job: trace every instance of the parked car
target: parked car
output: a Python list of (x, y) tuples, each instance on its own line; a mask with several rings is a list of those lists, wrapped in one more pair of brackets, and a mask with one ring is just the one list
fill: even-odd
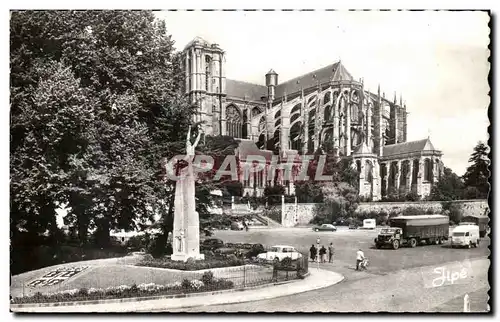
[(334, 225), (330, 224), (323, 224), (320, 226), (316, 226), (312, 228), (314, 232), (315, 231), (317, 232), (320, 231), (337, 231), (337, 229)]
[(349, 229), (353, 230), (358, 229), (358, 226), (354, 224), (350, 224), (352, 225), (349, 225)]
[(269, 261), (281, 261), (285, 258), (288, 257), (292, 259), (293, 260), (295, 260), (302, 257), (302, 254), (295, 249), (294, 247), (285, 245), (275, 245), (277, 246), (272, 246), (270, 250), (268, 252), (262, 253), (258, 255), (257, 256), (258, 259)]
[(236, 221), (231, 223), (231, 230), (244, 230), (245, 228), (242, 222), (236, 222)]
[(220, 239), (215, 238), (211, 238), (203, 241), (200, 246), (201, 250), (215, 251), (217, 249), (224, 247), (224, 242)]

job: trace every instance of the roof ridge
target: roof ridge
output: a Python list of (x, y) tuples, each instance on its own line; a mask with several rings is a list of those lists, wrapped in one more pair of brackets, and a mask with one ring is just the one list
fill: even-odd
[(245, 81), (243, 81), (232, 79), (226, 78), (226, 83), (229, 79), (229, 81), (240, 82), (238, 83), (243, 83), (251, 85), (258, 86), (267, 87), (264, 85), (258, 84)]
[[(301, 78), (306, 75), (310, 74), (315, 73), (324, 69), (328, 67), (337, 65), (341, 62), (339, 61), (336, 62), (322, 67), (309, 72), (304, 73), (298, 76), (291, 79), (285, 81), (279, 84), (279, 85), (283, 85), (290, 82)], [(332, 71), (332, 73), (334, 72), (336, 71)]]

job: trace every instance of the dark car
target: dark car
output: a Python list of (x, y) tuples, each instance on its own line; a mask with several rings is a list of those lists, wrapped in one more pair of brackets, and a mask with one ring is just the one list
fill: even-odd
[(349, 229), (358, 229), (358, 226), (354, 224), (350, 224), (352, 225), (349, 225)]
[(212, 239), (207, 239), (202, 242), (200, 246), (201, 250), (204, 250), (213, 251), (220, 248), (224, 247), (224, 242), (220, 239), (214, 238), (210, 238)]

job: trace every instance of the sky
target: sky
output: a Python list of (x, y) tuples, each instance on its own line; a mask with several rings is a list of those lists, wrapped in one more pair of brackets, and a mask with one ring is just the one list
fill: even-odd
[(399, 12), (297, 11), (246, 12), (240, 11), (156, 11), (157, 18), (165, 19), (168, 33), (172, 35), (177, 50), (182, 50), (189, 41), (198, 36), (218, 45), (226, 52), (226, 78), (264, 84), (264, 75), (272, 67), (278, 74), (281, 82), (341, 60), (343, 64), (355, 79), (363, 78), (368, 90), (375, 92), (379, 83), (386, 97), (392, 99), (396, 91), (398, 101), (401, 94), (406, 103), (408, 112), (408, 141), (422, 139), (429, 136), (435, 147), (443, 152), (443, 163), (459, 175), (464, 175), (471, 152), (478, 141), (487, 141), (489, 93), (488, 72), (489, 17), (483, 12)]

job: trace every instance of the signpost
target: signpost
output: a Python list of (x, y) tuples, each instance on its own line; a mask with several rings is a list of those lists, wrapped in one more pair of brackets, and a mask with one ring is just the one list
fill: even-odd
[(317, 268), (319, 271), (319, 265), (320, 257), (319, 252), (320, 246), (319, 248), (320, 242), (320, 238), (318, 237), (316, 241), (317, 245)]
[(467, 293), (464, 297), (464, 313), (466, 313), (470, 312), (470, 301), (469, 296)]

